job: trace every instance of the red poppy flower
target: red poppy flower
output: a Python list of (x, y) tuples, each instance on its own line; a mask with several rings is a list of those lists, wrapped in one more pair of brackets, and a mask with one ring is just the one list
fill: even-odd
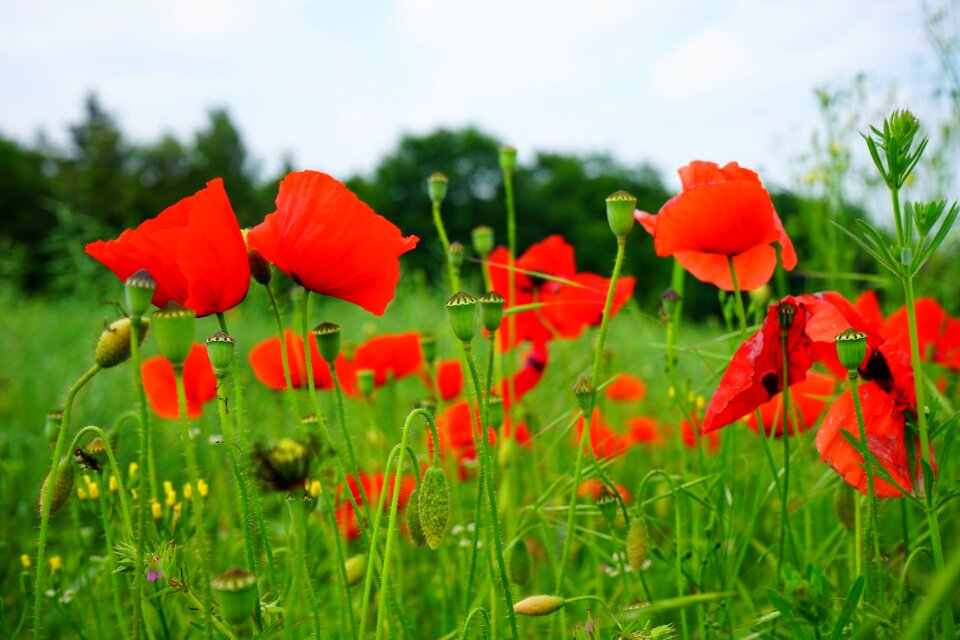
[[(384, 505), (385, 512), (389, 510), (395, 484), (395, 474), (391, 472), (386, 483), (384, 473), (380, 472), (370, 475), (360, 472), (360, 481), (363, 491), (362, 493), (355, 480), (351, 475), (347, 479), (348, 488), (359, 506), (363, 509), (363, 493), (367, 495), (371, 505), (371, 516), (375, 511), (385, 484), (387, 492)], [(349, 539), (353, 539), (360, 535), (360, 524), (349, 498), (344, 494), (341, 498), (342, 502), (335, 512), (337, 523), (342, 535)], [(401, 479), (398, 506), (401, 510), (406, 505), (412, 492), (416, 485), (416, 479), (409, 475), (405, 475)], [(342, 485), (339, 493), (343, 493)]]
[(638, 416), (631, 418), (628, 422), (631, 441), (635, 443), (659, 443), (663, 440), (660, 427), (655, 419), (648, 417)]
[[(160, 417), (170, 419), (180, 418), (180, 411), (173, 365), (163, 356), (155, 356), (142, 361), (141, 370), (145, 392), (150, 405)], [(183, 376), (187, 406), (187, 414), (189, 418), (198, 418), (201, 414), (203, 404), (216, 397), (217, 380), (209, 360), (205, 346), (194, 342), (184, 364)]]
[(275, 212), (267, 215), (262, 223), (249, 231), (247, 238), (250, 246), (299, 284), (311, 291), (351, 302), (377, 315), (382, 315), (387, 304), (392, 300), (399, 277), (399, 256), (413, 249), (419, 240), (416, 236), (403, 237), (397, 227), (375, 212), (338, 181), (325, 174), (313, 171), (289, 173), (280, 183)]
[[(918, 347), (922, 359), (927, 360), (930, 353), (930, 347), (936, 342), (947, 319), (947, 313), (936, 301), (930, 298), (920, 298), (915, 301), (915, 309), (918, 337)], [(880, 333), (883, 338), (891, 340), (908, 353), (910, 349), (909, 327), (906, 306), (903, 306), (888, 317), (881, 327)]]
[(515, 429), (513, 429), (511, 421), (509, 417), (505, 417), (503, 425), (501, 428), (501, 434), (504, 439), (509, 439), (513, 438), (517, 443), (529, 449), (532, 445), (532, 437), (530, 433), (528, 425), (524, 422), (518, 422)]
[[(578, 488), (578, 496), (582, 498), (590, 498), (595, 501), (599, 499), (601, 494), (602, 489), (606, 484), (595, 478), (591, 478), (582, 482)], [(629, 504), (631, 497), (629, 490), (619, 483), (614, 482), (615, 488), (625, 503)]]
[(372, 371), (374, 375), (374, 386), (378, 388), (389, 382), (419, 372), (424, 362), (420, 343), (420, 335), (416, 332), (407, 332), (400, 334), (386, 334), (372, 338), (355, 349), (352, 359), (342, 367), (338, 364), (338, 370), (345, 392), (353, 397), (359, 393), (356, 380), (356, 372), (364, 369)]
[(867, 290), (854, 300), (853, 305), (865, 320), (875, 327), (877, 333), (884, 321), (884, 317), (880, 306), (876, 292), (872, 290)]
[(685, 419), (681, 423), (681, 437), (685, 445), (689, 448), (696, 448), (698, 438), (707, 440), (707, 445), (709, 453), (715, 453), (719, 451), (720, 447), (720, 435), (716, 431), (708, 432), (702, 431), (702, 425), (696, 424), (699, 435), (695, 431), (689, 420)]
[(606, 387), (605, 392), (607, 398), (616, 402), (637, 401), (643, 400), (647, 391), (645, 383), (639, 378), (626, 374), (620, 374), (613, 383)]
[(654, 238), (654, 249), (659, 257), (672, 256), (696, 278), (727, 291), (734, 290), (728, 259), (732, 257), (740, 290), (756, 289), (768, 282), (775, 269), (777, 261), (774, 243), (781, 245), (783, 267), (790, 271), (796, 266), (797, 258), (791, 241), (785, 232), (768, 193), (763, 187), (757, 174), (732, 162), (722, 167), (711, 162), (695, 161), (679, 170), (683, 188), (682, 192), (667, 202), (656, 216), (639, 210), (635, 217)]
[[(836, 379), (829, 375), (810, 371), (804, 380), (790, 385), (790, 393), (791, 413), (788, 427), (790, 435), (807, 430), (815, 423), (825, 408), (836, 385)], [(783, 393), (781, 392), (772, 399), (758, 407), (765, 431), (768, 435), (772, 432), (777, 438), (783, 435), (782, 413)], [(758, 430), (756, 413), (750, 413), (747, 417), (747, 424), (754, 431)]]
[[(553, 235), (531, 247), (516, 260), (516, 301), (509, 298), (509, 251), (500, 246), (489, 255), (488, 262), (493, 289), (505, 297), (507, 308), (533, 304), (542, 304), (538, 308), (516, 314), (513, 318), (517, 335), (511, 339), (508, 321), (504, 321), (499, 331), (499, 348), (503, 350), (525, 341), (543, 343), (554, 338), (575, 338), (580, 336), (586, 327), (600, 322), (609, 284), (607, 278), (587, 273), (577, 273), (572, 247), (560, 235)], [(634, 281), (633, 277), (621, 277), (617, 283), (611, 312), (615, 314), (629, 299), (633, 291)], [(548, 279), (536, 274), (544, 274), (555, 279)]]
[[(772, 305), (764, 320), (760, 330), (737, 349), (709, 404), (703, 423), (704, 433), (716, 430), (748, 414), (771, 399), (782, 390), (782, 362), (781, 333), (777, 305)], [(791, 384), (802, 382), (813, 363), (823, 361), (834, 370), (838, 368), (845, 372), (837, 360), (834, 337), (849, 327), (865, 332), (869, 331), (870, 326), (845, 298), (834, 292), (826, 292), (785, 298), (779, 303), (792, 305), (797, 312), (787, 335), (788, 373)], [(868, 334), (868, 349), (876, 348), (880, 342), (879, 336)]]
[[(611, 428), (603, 418), (598, 408), (594, 408), (591, 418), (589, 438), (590, 442), (588, 446), (592, 447), (594, 455), (599, 458), (612, 457), (625, 453), (631, 443), (629, 437), (620, 434)], [(585, 417), (581, 416), (576, 423), (574, 431), (574, 448), (579, 444), (585, 425)]]
[(513, 377), (513, 385), (508, 385), (506, 380), (500, 382), (499, 393), (503, 399), (505, 410), (510, 408), (513, 402), (510, 390), (514, 393), (519, 401), (537, 385), (543, 377), (548, 360), (549, 353), (545, 343), (535, 343), (525, 355), (522, 367)]
[[(461, 362), (457, 359), (441, 360), (437, 365), (437, 384), (440, 396), (445, 401), (449, 401), (459, 396), (463, 389), (463, 374)], [(428, 388), (432, 388), (431, 382), (425, 373), (425, 378)]]
[[(256, 379), (269, 388), (275, 390), (282, 390), (286, 388), (279, 337), (271, 337), (260, 342), (251, 349), (248, 359), (253, 369)], [(307, 388), (308, 384), (305, 355), (302, 338), (288, 329), (284, 331), (292, 386), (295, 389)], [(311, 359), (315, 388), (320, 389), (330, 389), (334, 387), (329, 365), (321, 357), (317, 346), (315, 336), (310, 334)], [(341, 353), (337, 359), (337, 370), (341, 384), (345, 384), (349, 369), (349, 364)]]
[(135, 229), (124, 231), (116, 240), (98, 241), (86, 245), (86, 252), (107, 267), (123, 281), (140, 268), (146, 269), (158, 284), (152, 300), (154, 306), (161, 307), (171, 300), (195, 311), (200, 317), (232, 309), (243, 300), (249, 288), (250, 272), (246, 247), (238, 224), (220, 179), (209, 181), (204, 189), (166, 209), (157, 216), (144, 222)]
[[(440, 452), (451, 454), (457, 463), (460, 477), (465, 478), (477, 457), (475, 438), (480, 432), (480, 423), (478, 411), (464, 400), (447, 407), (437, 421), (438, 433), (440, 440)], [(492, 446), (496, 443), (496, 432), (492, 429), (488, 428), (488, 442)], [(432, 434), (428, 429), (427, 435), (428, 441), (428, 451), (432, 455), (434, 445)]]

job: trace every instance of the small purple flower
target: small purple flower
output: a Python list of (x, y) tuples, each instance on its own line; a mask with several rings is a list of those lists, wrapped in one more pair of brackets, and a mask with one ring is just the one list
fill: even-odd
[(161, 569), (154, 570), (152, 568), (148, 570), (147, 577), (148, 582), (153, 582), (163, 577)]

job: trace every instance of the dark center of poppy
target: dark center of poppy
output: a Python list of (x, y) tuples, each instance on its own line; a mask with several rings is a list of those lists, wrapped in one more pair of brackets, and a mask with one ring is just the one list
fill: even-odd
[(878, 349), (874, 349), (869, 357), (865, 366), (859, 370), (864, 380), (876, 382), (883, 390), (889, 393), (893, 390), (894, 384), (893, 377), (885, 358)]
[(761, 383), (764, 388), (771, 397), (777, 394), (780, 390), (780, 383), (779, 376), (773, 372), (768, 372), (761, 377)]

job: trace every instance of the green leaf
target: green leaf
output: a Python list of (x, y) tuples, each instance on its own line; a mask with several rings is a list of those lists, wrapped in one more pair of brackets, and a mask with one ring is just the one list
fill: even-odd
[(864, 588), (865, 582), (864, 576), (860, 575), (851, 587), (849, 591), (843, 607), (833, 628), (831, 636), (831, 640), (839, 640), (842, 636), (844, 628), (851, 617), (860, 600)]
[(797, 617), (790, 602), (778, 592), (772, 589), (767, 589), (766, 593), (771, 602), (777, 610), (779, 610), (785, 620), (795, 620)]
[(923, 490), (929, 507), (933, 505), (934, 486), (934, 473), (930, 464), (925, 460), (921, 460), (920, 463), (924, 484)]
[[(879, 263), (894, 274), (900, 277), (899, 270), (894, 266), (895, 262), (889, 254), (889, 250), (884, 247), (875, 249), (870, 246), (863, 240), (841, 225), (831, 220), (832, 223), (845, 233), (865, 251), (873, 257)], [(889, 258), (882, 256), (878, 251), (883, 251)]]
[(929, 439), (932, 440), (941, 433), (954, 427), (960, 420), (960, 411), (958, 411), (949, 418), (930, 430), (929, 435)]
[(940, 226), (935, 236), (930, 240), (916, 260), (916, 265), (911, 275), (915, 275), (919, 270), (928, 260), (945, 239), (953, 226), (960, 212), (960, 208), (955, 201), (948, 212), (946, 217)]

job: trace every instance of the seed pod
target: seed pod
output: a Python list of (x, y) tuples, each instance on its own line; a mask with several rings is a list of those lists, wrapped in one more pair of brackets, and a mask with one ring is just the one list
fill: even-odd
[(629, 563), (635, 570), (639, 570), (642, 566), (646, 558), (649, 545), (649, 538), (646, 524), (642, 518), (633, 518), (628, 531), (626, 543), (627, 553), (627, 559)]
[[(75, 474), (75, 470), (67, 456), (63, 456), (60, 461), (57, 472), (56, 479), (50, 499), (50, 515), (53, 516), (66, 502), (73, 492)], [(42, 517), (43, 501), (43, 496), (46, 494), (52, 471), (47, 476), (42, 485), (40, 493), (40, 501), (38, 506), (38, 510)]]
[(528, 548), (525, 542), (521, 539), (511, 547), (509, 559), (509, 574), (514, 583), (518, 585), (526, 585), (529, 581), (531, 573), (531, 556)]
[(355, 585), (362, 581), (365, 577), (367, 565), (367, 556), (364, 554), (359, 554), (349, 557), (345, 562), (345, 569), (347, 577), (347, 581), (350, 586)]
[[(109, 368), (122, 363), (130, 357), (131, 320), (127, 316), (105, 326), (98, 339), (94, 356), (95, 361), (101, 368)], [(148, 329), (148, 320), (142, 319), (138, 333), (138, 343), (142, 343)]]
[(620, 237), (625, 237), (629, 234), (633, 227), (635, 219), (634, 217), (637, 201), (636, 197), (625, 191), (621, 190), (612, 194), (606, 198), (606, 209), (608, 221), (610, 227), (615, 236)]
[(867, 347), (866, 339), (867, 335), (852, 328), (848, 328), (834, 338), (836, 346), (838, 358), (843, 366), (850, 371), (856, 371), (862, 364), (866, 357)]
[(549, 595), (537, 595), (530, 596), (518, 602), (514, 606), (514, 612), (519, 615), (530, 616), (542, 616), (551, 614), (563, 607), (566, 601), (561, 597)]
[(134, 316), (140, 317), (148, 310), (153, 296), (157, 287), (157, 283), (146, 269), (140, 269), (128, 277), (125, 281), (125, 296), (129, 313)]
[(256, 605), (256, 579), (254, 575), (240, 567), (231, 567), (224, 572), (210, 579), (210, 588), (218, 594), (221, 605), (221, 611), (225, 619), (232, 625), (242, 625), (249, 621)]
[(182, 366), (190, 351), (193, 343), (195, 333), (196, 315), (195, 311), (186, 308), (171, 300), (160, 309), (152, 314), (153, 329), (161, 354), (175, 366)]
[(446, 302), (446, 307), (453, 332), (457, 338), (463, 342), (471, 342), (476, 332), (478, 306), (476, 298), (460, 290)]
[(437, 466), (432, 466), (424, 473), (419, 490), (418, 506), (421, 526), (428, 545), (432, 549), (437, 549), (446, 530), (451, 513), (450, 492), (447, 479), (442, 469)]
[(414, 489), (410, 496), (406, 506), (406, 514), (405, 514), (408, 533), (411, 541), (416, 546), (423, 546), (427, 541), (420, 520), (419, 497), (419, 489)]
[(834, 506), (837, 517), (842, 526), (848, 531), (853, 531), (855, 528), (855, 501), (856, 497), (852, 489), (846, 486), (840, 486), (835, 495), (835, 501)]

